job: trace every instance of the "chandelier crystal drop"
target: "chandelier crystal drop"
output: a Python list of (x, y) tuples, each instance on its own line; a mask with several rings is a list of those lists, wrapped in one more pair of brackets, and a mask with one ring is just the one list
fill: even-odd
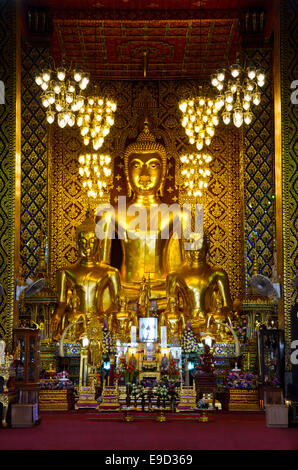
[(78, 70), (69, 70), (63, 65), (54, 70), (48, 69), (44, 69), (41, 74), (37, 75), (35, 79), (36, 84), (44, 91), (41, 97), (42, 106), (46, 109), (46, 118), (48, 123), (52, 124), (57, 116), (58, 125), (63, 128), (67, 125), (71, 127), (76, 123), (75, 113), (84, 105), (85, 99), (81, 92), (86, 89), (89, 82), (89, 74)]
[(114, 114), (117, 108), (116, 103), (108, 99), (101, 98), (97, 96), (91, 96), (86, 101), (86, 105), (80, 108), (77, 119), (77, 124), (80, 128), (81, 135), (83, 139), (84, 144), (88, 146), (91, 141), (95, 151), (102, 147), (105, 137), (109, 134), (111, 126), (114, 124)]
[(83, 188), (87, 193), (88, 198), (98, 199), (103, 197), (105, 193), (109, 192), (113, 183), (112, 164), (111, 166), (112, 161), (110, 155), (99, 155), (96, 153), (91, 154), (80, 155), (79, 160), (80, 167), (79, 171), (82, 181)]
[(193, 197), (200, 197), (203, 195), (203, 191), (208, 187), (208, 183), (211, 173), (208, 166), (212, 160), (212, 156), (207, 153), (201, 153), (199, 154), (192, 154), (180, 156), (180, 176), (181, 186), (183, 186), (186, 191), (188, 196)]
[(182, 118), (181, 123), (185, 130), (185, 132), (189, 139), (189, 143), (196, 145), (197, 150), (202, 150), (204, 146), (209, 146), (214, 135), (215, 131), (215, 127), (219, 124), (218, 113), (218, 105), (215, 100), (201, 96), (185, 100), (184, 100), (179, 103), (179, 108), (182, 113)]
[(265, 84), (265, 75), (263, 71), (252, 66), (242, 67), (238, 59), (235, 64), (231, 65), (230, 70), (220, 69), (211, 76), (211, 83), (217, 90), (217, 97), (216, 99), (218, 110), (222, 117), (223, 122), (227, 125), (231, 122), (238, 128), (244, 123), (248, 125), (252, 122), (253, 116), (250, 110), (252, 105), (258, 106), (261, 101), (261, 95), (260, 88)]

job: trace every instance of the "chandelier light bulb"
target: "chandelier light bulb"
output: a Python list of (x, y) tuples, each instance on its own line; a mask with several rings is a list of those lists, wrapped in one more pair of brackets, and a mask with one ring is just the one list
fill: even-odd
[(241, 108), (240, 107), (236, 107), (233, 114), (233, 121), (234, 125), (238, 128), (241, 127), (241, 126), (243, 122), (243, 113)]
[(68, 104), (71, 104), (73, 101), (73, 94), (69, 92), (67, 92), (65, 96), (65, 99)]
[(250, 103), (249, 101), (245, 101), (244, 99), (243, 104), (243, 109), (246, 111), (250, 109)]
[(233, 94), (236, 93), (237, 89), (237, 85), (235, 82), (230, 85), (230, 90)]
[(45, 91), (47, 90), (49, 86), (47, 82), (43, 82), (41, 85), (42, 90)]
[(43, 81), (41, 77), (42, 76), (36, 76), (35, 81), (38, 86), (42, 86), (41, 85)]
[(49, 105), (48, 96), (46, 95), (45, 94), (42, 98), (42, 104), (46, 109)]
[(187, 108), (187, 104), (184, 100), (184, 102), (180, 103), (179, 108), (183, 113), (185, 113)]
[(261, 96), (259, 92), (255, 92), (252, 96), (253, 103), (257, 106), (259, 105), (261, 100)]
[(230, 113), (228, 112), (224, 112), (223, 115), (222, 114), (224, 124), (228, 125), (230, 123), (231, 117)]
[(247, 112), (245, 113), (244, 114), (244, 120), (245, 124), (249, 125), (252, 121), (252, 118), (253, 116), (251, 112)]
[(75, 124), (75, 115), (73, 113), (69, 113), (68, 125), (71, 127)]
[(233, 93), (231, 91), (227, 91), (225, 94), (225, 101), (228, 103), (232, 103), (233, 101)]
[(212, 117), (212, 121), (215, 126), (217, 126), (219, 124), (219, 120), (217, 115), (215, 115)]
[(226, 101), (225, 106), (226, 111), (228, 111), (228, 112), (232, 111), (233, 107), (234, 106), (230, 103), (227, 103)]
[(217, 78), (219, 82), (223, 82), (225, 78), (225, 69), (219, 69), (217, 73)]
[(58, 123), (59, 127), (64, 128), (66, 126), (67, 122), (66, 122), (64, 113), (59, 113), (58, 116)]
[(59, 82), (53, 81), (52, 85), (52, 89), (53, 89), (55, 94), (59, 94), (61, 91), (61, 86)]
[(219, 95), (215, 104), (215, 107), (218, 109), (216, 110), (220, 110), (223, 107), (225, 103), (223, 95)]
[(264, 82), (265, 80), (265, 73), (264, 75), (263, 71), (259, 70), (256, 73), (256, 77), (258, 82)]
[(253, 80), (256, 76), (256, 68), (251, 66), (252, 67), (247, 67), (247, 74), (249, 79)]
[(222, 91), (224, 86), (223, 83), (219, 82), (217, 86), (218, 91)]
[(244, 100), (247, 101), (251, 101), (252, 97), (251, 92), (247, 90), (245, 90), (244, 93)]
[(47, 69), (46, 69), (42, 71), (42, 80), (45, 82), (49, 82), (51, 77), (51, 71)]
[(196, 142), (196, 147), (199, 151), (200, 150), (203, 148), (203, 141), (199, 140)]
[(231, 75), (235, 78), (236, 78), (240, 75), (241, 69), (241, 68), (239, 64), (233, 64), (230, 69), (231, 71)]
[(85, 90), (89, 82), (89, 79), (86, 77), (85, 77), (80, 81), (79, 86), (82, 89), (80, 90)]
[(73, 77), (74, 75), (74, 79), (77, 83), (81, 81), (82, 80), (83, 72), (80, 70), (76, 69), (75, 71), (74, 69)]
[(66, 87), (68, 92), (73, 93), (75, 93), (75, 83), (69, 80), (67, 83)]
[(58, 80), (63, 81), (65, 80), (66, 75), (66, 71), (65, 67), (59, 67), (57, 70), (57, 76)]
[(53, 111), (47, 111), (46, 114), (46, 118), (48, 123), (51, 124), (54, 122), (55, 114)]

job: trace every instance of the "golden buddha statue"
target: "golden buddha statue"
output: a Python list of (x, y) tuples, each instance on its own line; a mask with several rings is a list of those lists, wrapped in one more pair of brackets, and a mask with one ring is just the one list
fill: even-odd
[(84, 319), (94, 316), (102, 317), (117, 307), (120, 288), (120, 280), (119, 273), (117, 269), (108, 265), (105, 261), (97, 261), (98, 253), (100, 251), (101, 260), (105, 258), (105, 244), (95, 236), (95, 222), (88, 210), (86, 219), (77, 229), (77, 244), (80, 260), (72, 267), (59, 270), (56, 277), (57, 283), (58, 305), (52, 319), (53, 337), (55, 340), (60, 339), (62, 332), (70, 322), (77, 320), (81, 317)]
[(204, 232), (201, 245), (198, 244), (198, 240), (191, 240), (191, 249), (185, 252), (185, 260), (178, 269), (168, 274), (167, 279), (167, 292), (169, 307), (168, 311), (174, 315), (175, 310), (177, 311), (179, 306), (177, 307), (179, 297), (183, 299), (183, 310), (187, 319), (191, 320), (192, 327), (196, 330), (206, 326), (208, 313), (212, 311), (214, 307), (212, 295), (217, 288), (222, 301), (221, 314), (221, 320), (226, 319), (226, 315), (232, 310), (232, 304), (227, 273), (222, 268), (215, 268), (208, 264), (206, 260), (209, 244), (207, 234), (208, 233)]
[[(123, 259), (120, 271), (121, 285), (129, 301), (137, 301), (141, 282), (144, 277), (150, 277), (151, 300), (159, 300), (159, 309), (162, 303), (166, 307), (166, 277), (168, 272), (176, 268), (183, 261), (182, 254), (181, 240), (173, 239), (174, 221), (174, 214), (168, 210), (168, 217), (160, 217), (157, 212), (162, 200), (163, 191), (167, 167), (167, 157), (165, 148), (157, 142), (149, 130), (148, 121), (145, 119), (144, 128), (135, 142), (128, 145), (124, 154), (124, 164), (128, 190), (129, 201), (126, 207), (125, 218), (118, 209), (115, 214), (115, 229), (121, 242)], [(141, 217), (140, 222), (136, 224), (136, 213)], [(98, 217), (97, 222), (103, 220)]]

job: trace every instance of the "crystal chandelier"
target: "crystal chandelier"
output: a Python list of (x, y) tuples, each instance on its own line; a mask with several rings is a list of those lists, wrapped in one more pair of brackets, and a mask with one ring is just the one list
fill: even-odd
[(216, 73), (211, 76), (211, 84), (218, 90), (217, 103), (217, 108), (221, 113), (224, 124), (229, 124), (232, 119), (235, 126), (239, 128), (243, 123), (250, 125), (253, 116), (250, 110), (252, 105), (259, 106), (261, 99), (261, 93), (259, 87), (263, 86), (265, 82), (265, 75), (263, 71), (252, 66), (244, 67), (241, 66), (238, 59), (230, 68), (230, 77), (227, 78), (227, 71), (224, 69), (219, 69)]
[(111, 166), (111, 157), (108, 155), (99, 155), (97, 153), (81, 155), (80, 154), (79, 161), (80, 164), (79, 173), (82, 179), (83, 188), (87, 191), (87, 196), (94, 199), (103, 197), (104, 193), (108, 192), (111, 188), (113, 183), (113, 178)]
[(181, 183), (180, 185), (184, 186), (188, 196), (199, 197), (203, 196), (203, 192), (208, 186), (208, 181), (211, 173), (208, 166), (212, 159), (212, 155), (204, 153), (199, 154), (193, 154), (180, 156), (180, 179)]
[(91, 96), (86, 100), (86, 105), (80, 108), (77, 119), (77, 124), (80, 128), (80, 131), (85, 145), (89, 145), (90, 141), (92, 141), (93, 148), (96, 152), (102, 146), (105, 138), (110, 133), (110, 128), (114, 123), (114, 114), (117, 107), (115, 103), (108, 99), (101, 98), (97, 96)]
[(53, 124), (56, 114), (58, 125), (63, 129), (67, 124), (71, 127), (76, 123), (75, 114), (84, 104), (84, 98), (81, 93), (87, 86), (89, 82), (89, 74), (79, 70), (71, 70), (66, 68), (62, 60), (62, 66), (52, 70), (48, 69), (44, 69), (41, 74), (37, 75), (35, 81), (41, 88), (43, 92), (41, 99), (42, 106), (47, 109), (46, 114), (46, 119), (49, 124)]
[(179, 107), (183, 115), (181, 123), (185, 130), (185, 132), (189, 139), (189, 144), (196, 144), (196, 147), (199, 151), (203, 149), (204, 145), (209, 146), (214, 135), (215, 131), (215, 127), (219, 124), (218, 114), (218, 105), (214, 100), (201, 96), (197, 96), (199, 97), (181, 101)]

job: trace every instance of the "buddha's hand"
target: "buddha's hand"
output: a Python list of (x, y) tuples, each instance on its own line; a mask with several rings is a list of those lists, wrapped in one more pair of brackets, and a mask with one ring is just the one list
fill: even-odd
[(51, 324), (53, 335), (53, 339), (55, 340), (59, 339), (62, 333), (62, 325), (65, 309), (65, 304), (63, 303), (64, 304), (59, 304), (59, 305), (53, 315), (51, 320)]

